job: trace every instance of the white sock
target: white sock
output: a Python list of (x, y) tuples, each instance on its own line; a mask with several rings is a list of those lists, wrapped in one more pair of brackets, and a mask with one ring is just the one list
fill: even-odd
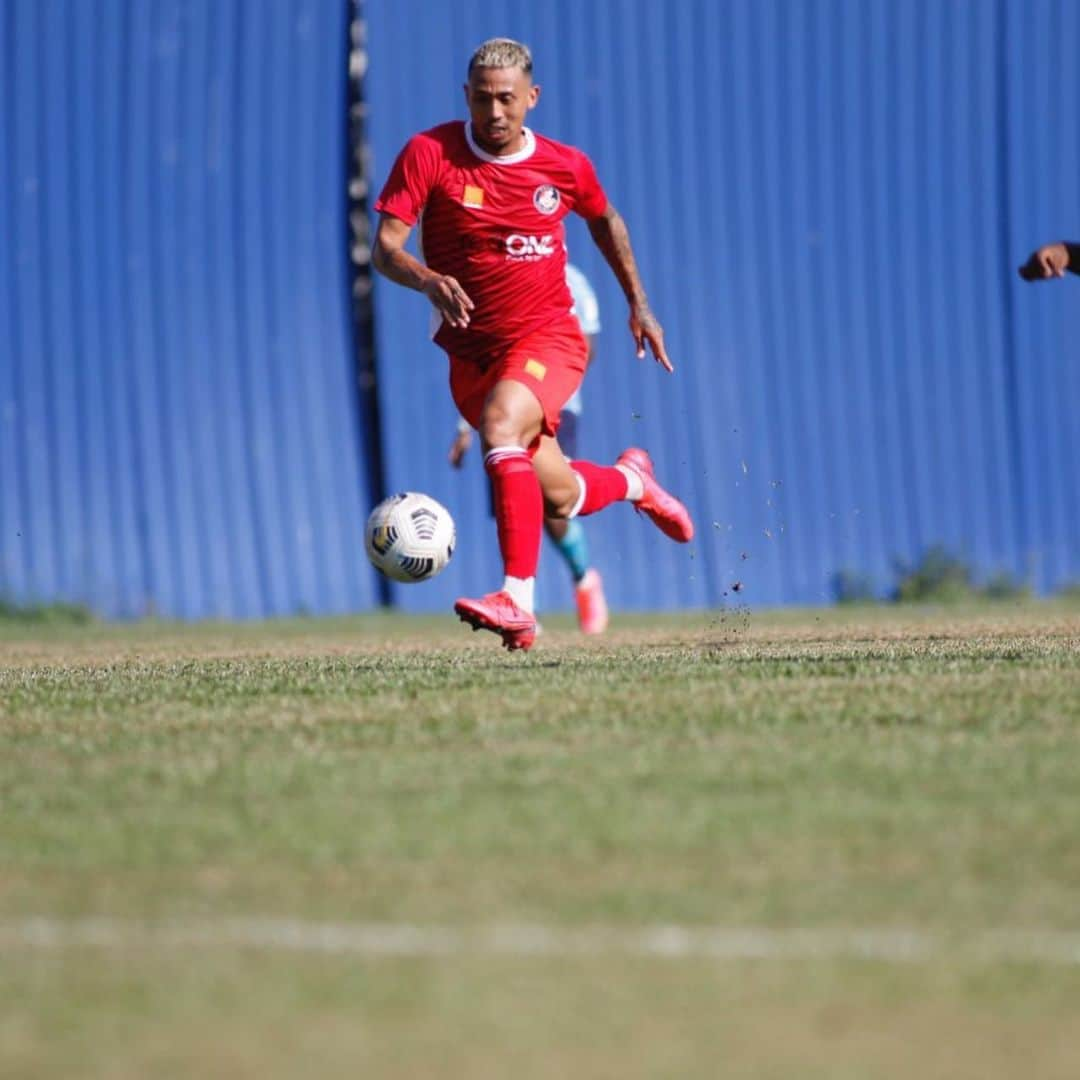
[(625, 500), (633, 502), (637, 502), (643, 497), (644, 491), (643, 482), (639, 474), (633, 469), (627, 466), (616, 464), (614, 467), (620, 471), (627, 479), (628, 486), (627, 493)]
[(575, 470), (574, 474), (578, 484), (579, 490), (578, 498), (568, 516), (569, 520), (575, 519), (579, 514), (581, 509), (585, 502), (587, 487), (583, 476)]
[(530, 614), (534, 612), (535, 577), (521, 578), (506, 576), (504, 580), (503, 590), (507, 592), (518, 606)]

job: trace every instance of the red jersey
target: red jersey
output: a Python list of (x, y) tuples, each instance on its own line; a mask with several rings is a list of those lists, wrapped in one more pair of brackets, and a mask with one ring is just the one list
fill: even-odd
[(453, 356), (472, 357), (499, 350), (571, 312), (572, 300), (566, 281), (565, 217), (572, 209), (588, 220), (602, 215), (608, 201), (589, 158), (579, 150), (524, 129), (525, 145), (520, 152), (498, 158), (477, 147), (468, 124), (457, 120), (413, 136), (401, 152), (374, 207), (411, 225), (421, 220), (421, 251), (428, 268), (457, 279), (475, 305), (468, 328), (454, 328), (443, 322), (434, 340)]

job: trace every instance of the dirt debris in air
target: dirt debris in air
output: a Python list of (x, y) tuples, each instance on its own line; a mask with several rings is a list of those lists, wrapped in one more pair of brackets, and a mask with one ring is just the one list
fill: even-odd
[[(710, 649), (716, 649), (725, 644), (732, 644), (741, 633), (748, 632), (750, 628), (751, 614), (750, 608), (744, 603), (730, 609), (724, 609), (714, 618), (709, 621), (708, 629), (720, 637), (715, 637), (707, 643)], [(732, 587), (732, 591), (739, 591), (742, 587), (741, 583), (735, 583), (739, 588)], [(724, 591), (724, 597), (728, 597), (728, 591)]]

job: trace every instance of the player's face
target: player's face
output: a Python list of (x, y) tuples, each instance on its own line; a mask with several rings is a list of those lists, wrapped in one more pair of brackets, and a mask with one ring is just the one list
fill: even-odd
[(484, 150), (496, 156), (513, 153), (522, 148), (522, 130), (527, 113), (534, 107), (539, 97), (540, 87), (532, 83), (531, 77), (519, 68), (474, 68), (464, 89), (472, 124), (473, 137)]

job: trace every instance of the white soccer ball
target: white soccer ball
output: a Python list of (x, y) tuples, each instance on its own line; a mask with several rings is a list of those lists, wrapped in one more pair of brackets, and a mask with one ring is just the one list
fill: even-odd
[(406, 492), (391, 496), (377, 505), (368, 518), (365, 530), (365, 547), (370, 561), (381, 573), (395, 581), (413, 583), (429, 580), (444, 569), (452, 557), (456, 536), (454, 521), (448, 510), (430, 496), (420, 493)]

